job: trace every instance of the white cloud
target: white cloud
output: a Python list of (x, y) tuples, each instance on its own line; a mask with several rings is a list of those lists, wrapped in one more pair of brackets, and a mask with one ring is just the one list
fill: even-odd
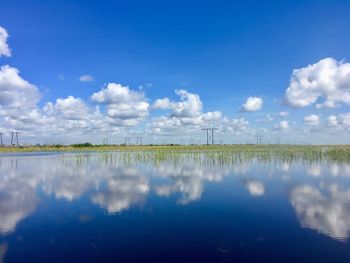
[(263, 100), (261, 98), (257, 97), (248, 97), (246, 101), (242, 106), (241, 111), (248, 112), (252, 112), (257, 111), (261, 109), (262, 109), (263, 104)]
[[(73, 97), (74, 96), (69, 96), (65, 99), (59, 98), (57, 99), (55, 104), (52, 109), (64, 119), (69, 119), (73, 120), (82, 119), (87, 115), (89, 111), (88, 107), (82, 99)], [(47, 107), (50, 107), (49, 104), (47, 104)]]
[(9, 36), (5, 28), (4, 28), (0, 26), (0, 57), (2, 56), (6, 56), (10, 57), (11, 55), (11, 51), (7, 43), (8, 36)]
[(350, 129), (350, 112), (346, 113), (342, 113), (337, 116), (335, 115), (330, 115), (327, 119), (327, 126), (331, 127), (335, 127), (343, 129)]
[(333, 115), (332, 115), (328, 117), (327, 120), (327, 125), (331, 127), (337, 126), (338, 124), (337, 116)]
[(5, 65), (0, 67), (0, 104), (1, 108), (7, 107), (8, 108), (24, 108), (32, 107), (36, 105), (40, 98), (40, 94), (38, 88), (34, 85), (23, 79), (19, 74), (19, 70), (8, 65)]
[(350, 128), (350, 112), (348, 113), (343, 113), (339, 115), (339, 123), (343, 125), (344, 127), (349, 128)]
[(47, 131), (48, 129), (52, 133), (63, 133), (69, 131), (78, 131), (82, 132), (95, 131), (107, 131), (110, 127), (111, 120), (100, 112), (99, 107), (93, 108), (89, 107), (81, 98), (76, 98), (72, 96), (68, 96), (67, 98), (61, 98), (57, 99), (55, 103), (49, 102), (43, 107), (43, 114), (42, 118), (45, 123)]
[(158, 99), (152, 104), (152, 108), (157, 109), (171, 109), (173, 106), (169, 99), (168, 98), (164, 98), (162, 99)]
[(333, 108), (338, 104), (345, 104), (350, 105), (350, 63), (345, 63), (342, 61), (338, 62), (332, 58), (325, 58), (316, 63), (303, 68), (293, 70), (289, 86), (285, 93), (285, 98), (288, 104), (294, 107), (304, 107), (315, 103), (320, 99), (324, 100), (316, 106), (318, 108), (324, 107), (329, 108)]
[(180, 101), (174, 104), (172, 115), (176, 117), (189, 117), (189, 118), (198, 116), (201, 112), (202, 108), (202, 103), (198, 94), (196, 94), (190, 93), (185, 90), (175, 90), (175, 93), (180, 96)]
[(304, 122), (310, 125), (318, 125), (320, 120), (318, 115), (314, 114), (310, 114), (312, 115), (308, 115), (304, 117)]
[(288, 121), (284, 120), (282, 121), (281, 121), (273, 127), (276, 129), (279, 130), (287, 130), (289, 128), (289, 124)]
[(0, 68), (0, 125), (4, 126), (7, 130), (28, 129), (33, 129), (33, 125), (39, 121), (41, 117), (40, 110), (36, 107), (41, 95), (37, 87), (22, 78), (19, 74), (18, 69), (5, 65)]
[(249, 125), (249, 121), (242, 117), (243, 118), (236, 118), (230, 119), (226, 117), (224, 117), (222, 121), (222, 123), (224, 131), (238, 135), (249, 130), (248, 125)]
[(113, 83), (109, 83), (106, 87), (95, 93), (91, 97), (92, 101), (106, 105), (106, 112), (109, 117), (113, 119), (116, 125), (127, 126), (135, 126), (149, 114), (148, 110), (150, 105), (147, 101), (143, 92), (130, 90), (129, 87), (125, 87), (119, 84)]
[(222, 115), (223, 114), (219, 111), (215, 111), (213, 112), (209, 112), (205, 113), (202, 115), (202, 119), (205, 121), (217, 121), (221, 119)]
[(283, 111), (279, 113), (279, 116), (282, 117), (288, 117), (289, 116), (289, 112), (285, 111)]
[(90, 82), (94, 81), (94, 77), (91, 75), (83, 75), (79, 77), (79, 80), (83, 82)]
[(176, 135), (193, 133), (194, 131), (198, 132), (203, 125), (207, 125), (218, 124), (220, 121), (222, 116), (221, 112), (217, 111), (202, 113), (202, 102), (198, 94), (191, 93), (185, 90), (175, 90), (175, 93), (180, 97), (180, 101), (171, 101), (167, 98), (160, 99), (156, 100), (152, 107), (158, 109), (169, 109), (170, 111), (169, 115), (153, 118), (152, 122), (148, 126), (148, 132), (155, 134), (159, 134), (163, 133)]

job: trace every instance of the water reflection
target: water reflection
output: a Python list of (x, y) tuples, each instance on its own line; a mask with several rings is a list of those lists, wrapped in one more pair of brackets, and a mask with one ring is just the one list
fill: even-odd
[(204, 188), (203, 184), (207, 181), (210, 182), (221, 182), (224, 176), (228, 175), (230, 173), (230, 169), (223, 167), (219, 170), (217, 167), (203, 166), (199, 166), (194, 164), (176, 165), (167, 163), (169, 164), (164, 164), (157, 167), (154, 172), (160, 177), (170, 179), (170, 182), (165, 184), (155, 185), (153, 188), (156, 194), (163, 196), (168, 196), (174, 193), (181, 193), (181, 197), (176, 201), (180, 204), (187, 204), (190, 202), (200, 199)]
[(255, 197), (262, 196), (265, 194), (265, 187), (263, 183), (259, 181), (255, 180), (250, 180), (245, 183), (245, 186), (248, 191), (250, 195)]
[(128, 208), (132, 205), (142, 203), (148, 193), (150, 188), (149, 183), (149, 179), (140, 173), (140, 170), (131, 167), (123, 169), (121, 167), (114, 171), (112, 169), (110, 177), (106, 181), (108, 186), (107, 188), (94, 194), (91, 198), (92, 202), (99, 205), (104, 208), (106, 208), (109, 213), (115, 213), (123, 210)]
[(38, 200), (35, 193), (35, 188), (31, 185), (31, 181), (27, 181), (22, 177), (18, 177), (11, 174), (5, 175), (3, 173), (0, 182), (0, 234), (5, 234), (11, 232), (15, 227), (18, 222), (33, 212), (37, 206)]
[[(349, 237), (350, 229), (350, 188), (348, 180), (350, 173), (350, 165), (346, 164), (332, 163), (325, 164), (319, 163), (306, 164), (282, 162), (278, 163), (261, 163), (257, 161), (243, 162), (222, 166), (197, 164), (193, 162), (180, 163), (167, 161), (156, 165), (151, 163), (134, 165), (124, 163), (112, 158), (108, 159), (102, 158), (100, 154), (24, 156), (20, 157), (12, 156), (2, 156), (0, 164), (0, 234), (5, 235), (15, 231), (17, 225), (24, 219), (35, 213), (40, 202), (40, 193), (46, 196), (64, 200), (71, 203), (84, 197), (91, 204), (102, 208), (110, 214), (119, 213), (125, 210), (145, 204), (149, 196), (153, 195), (161, 199), (176, 194), (177, 204), (184, 205), (200, 200), (206, 190), (206, 184), (220, 184), (227, 189), (240, 189), (245, 198), (265, 197), (274, 192), (290, 193), (270, 202), (278, 202), (282, 198), (288, 198), (297, 219), (302, 227), (314, 230), (337, 240), (345, 240)], [(237, 202), (233, 197), (231, 202)], [(225, 182), (225, 178), (232, 178)], [(253, 200), (258, 203), (258, 198)]]
[(293, 188), (290, 194), (290, 201), (296, 212), (299, 220), (302, 226), (305, 227), (316, 230), (321, 233), (328, 235), (333, 238), (341, 240), (345, 240), (349, 237), (350, 227), (350, 189), (341, 189), (336, 183), (322, 189), (322, 190), (309, 185), (300, 185)]
[[(37, 190), (41, 190), (46, 195), (71, 202), (87, 194), (91, 202), (107, 210), (111, 214), (123, 211), (131, 206), (143, 204), (150, 191), (159, 196), (167, 196), (180, 192), (179, 204), (186, 204), (195, 200), (199, 200), (204, 189), (204, 182), (219, 182), (231, 171), (227, 169), (215, 169), (215, 167), (201, 167), (195, 164), (181, 166), (171, 163), (145, 167), (127, 165), (101, 159), (98, 155), (72, 155), (68, 156), (12, 157), (3, 157), (0, 169), (0, 234), (8, 234), (14, 230), (18, 222), (35, 211), (38, 201)], [(165, 182), (155, 182), (151, 187), (150, 180), (152, 176), (163, 179)]]
[(3, 263), (4, 262), (4, 258), (7, 251), (7, 244), (1, 244), (0, 247), (0, 263)]

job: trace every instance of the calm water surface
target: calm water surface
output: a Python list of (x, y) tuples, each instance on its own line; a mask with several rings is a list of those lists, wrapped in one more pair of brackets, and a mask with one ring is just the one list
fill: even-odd
[(116, 157), (107, 157), (101, 153), (79, 154), (20, 154), (0, 155), (0, 262), (350, 262), (350, 246), (348, 241), (350, 230), (350, 164), (332, 163), (309, 163), (276, 161), (263, 163), (255, 160), (249, 160), (226, 165), (210, 165), (192, 161), (141, 162), (133, 165)]

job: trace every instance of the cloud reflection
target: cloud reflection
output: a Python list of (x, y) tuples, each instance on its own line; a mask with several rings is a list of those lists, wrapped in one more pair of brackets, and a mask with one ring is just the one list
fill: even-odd
[(265, 193), (265, 187), (263, 183), (259, 181), (255, 180), (250, 180), (245, 183), (245, 186), (251, 196), (256, 197), (263, 196)]
[(126, 169), (119, 169), (119, 174), (108, 179), (107, 180), (107, 184), (108, 186), (106, 190), (95, 193), (91, 198), (92, 202), (101, 206), (102, 207), (106, 208), (109, 213), (116, 213), (128, 208), (134, 204), (138, 204), (143, 202), (150, 189), (149, 182), (148, 178), (142, 175), (138, 169), (132, 168)]
[(301, 185), (293, 188), (290, 194), (290, 201), (295, 210), (301, 225), (304, 227), (312, 229), (336, 239), (340, 240), (344, 240), (349, 237), (350, 227), (350, 190), (341, 190), (337, 184), (333, 184), (325, 189), (323, 192), (315, 187), (308, 185)]
[[(20, 221), (35, 211), (38, 201), (37, 193), (38, 189), (48, 195), (71, 202), (82, 197), (87, 198), (94, 204), (106, 209), (108, 213), (117, 213), (136, 205), (144, 203), (148, 195), (152, 191), (160, 196), (167, 196), (180, 192), (179, 204), (185, 204), (200, 199), (203, 191), (205, 182), (219, 182), (231, 171), (227, 169), (215, 169), (215, 167), (201, 167), (197, 165), (183, 165), (167, 164), (157, 166), (141, 167), (102, 161), (100, 155), (68, 155), (61, 156), (19, 157), (5, 157), (1, 159), (0, 166), (0, 191), (0, 235), (12, 232)], [(150, 175), (155, 175), (159, 178), (163, 178), (166, 183), (150, 183)]]
[(180, 204), (187, 204), (193, 201), (200, 199), (204, 188), (204, 182), (208, 181), (211, 182), (218, 182), (222, 181), (225, 175), (229, 174), (230, 170), (224, 168), (216, 169), (215, 167), (205, 166), (200, 166), (192, 164), (184, 165), (164, 164), (156, 167), (156, 172), (159, 177), (164, 177), (170, 179), (170, 182), (163, 184), (156, 185), (152, 188), (158, 195), (163, 196), (168, 196), (174, 193), (180, 193), (181, 197), (176, 201)]
[(35, 190), (30, 184), (30, 182), (25, 182), (23, 178), (12, 177), (8, 177), (4, 176), (0, 182), (0, 234), (7, 234), (13, 231), (19, 221), (26, 217), (34, 211), (36, 207), (38, 202), (38, 198), (36, 197)]
[[(284, 183), (283, 176), (289, 176), (288, 185), (294, 180), (291, 172), (295, 170), (291, 163), (283, 163), (277, 166), (282, 176), (267, 177), (261, 176), (254, 178), (254, 174), (261, 174), (263, 169), (268, 170), (273, 166), (249, 163), (237, 163), (230, 166), (201, 165), (189, 162), (184, 163), (166, 162), (155, 165), (133, 166), (115, 160), (102, 158), (103, 154), (61, 154), (57, 155), (16, 157), (10, 156), (2, 157), (0, 161), (0, 235), (13, 232), (20, 221), (32, 214), (38, 205), (39, 199), (38, 192), (52, 197), (72, 202), (80, 198), (84, 198), (93, 204), (102, 208), (111, 214), (124, 211), (134, 206), (139, 206), (145, 203), (150, 193), (163, 197), (174, 195), (177, 199), (178, 204), (185, 205), (200, 199), (208, 182), (222, 182), (227, 175), (232, 174), (237, 177), (252, 197), (263, 197), (266, 193), (266, 184), (271, 180), (280, 180)], [(332, 182), (339, 180), (348, 180), (350, 166), (345, 164), (329, 164), (325, 166), (318, 164), (314, 164), (302, 168), (315, 178), (311, 180), (306, 176), (301, 180), (309, 180), (309, 185), (301, 184), (293, 187), (289, 195), (290, 201), (296, 213), (301, 225), (340, 240), (348, 239), (350, 230), (350, 190), (345, 189), (347, 184), (340, 186)], [(259, 173), (254, 173), (254, 168), (259, 168)]]

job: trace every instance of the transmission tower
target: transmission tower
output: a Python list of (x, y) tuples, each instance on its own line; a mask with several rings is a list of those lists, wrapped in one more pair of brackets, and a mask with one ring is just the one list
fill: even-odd
[(108, 137), (103, 137), (103, 145), (108, 145)]
[(3, 146), (3, 132), (0, 132), (0, 145)]
[(19, 132), (11, 132), (11, 146), (19, 146)]
[(144, 137), (138, 136), (140, 137), (136, 137), (136, 144), (139, 145), (143, 145), (143, 140), (142, 142), (143, 138)]
[(260, 135), (256, 135), (255, 138), (256, 136), (256, 143), (257, 145), (261, 145), (262, 143), (262, 137), (264, 136)]
[(125, 146), (126, 145), (130, 145), (131, 144), (130, 141), (130, 137), (124, 137)]
[(207, 145), (209, 145), (210, 140), (212, 145), (214, 145), (215, 144), (214, 133), (215, 130), (218, 130), (218, 128), (203, 128), (202, 130), (206, 131), (207, 139)]

